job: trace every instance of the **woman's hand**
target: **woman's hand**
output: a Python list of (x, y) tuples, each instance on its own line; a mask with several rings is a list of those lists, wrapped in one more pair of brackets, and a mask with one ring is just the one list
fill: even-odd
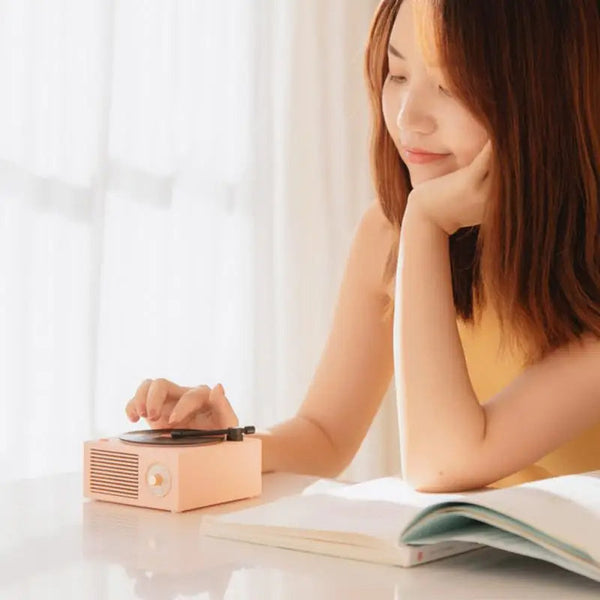
[(459, 228), (476, 225), (482, 222), (485, 208), (490, 192), (490, 180), (489, 173), (490, 159), (492, 154), (491, 141), (488, 140), (482, 149), (469, 165), (440, 177), (430, 179), (418, 185), (412, 189), (408, 197), (407, 208), (413, 206), (441, 228), (449, 235), (455, 233)]
[(140, 417), (145, 417), (152, 429), (173, 428), (208, 429), (219, 429), (239, 426), (239, 421), (228, 400), (221, 383), (211, 389), (208, 385), (202, 385), (195, 387), (183, 387), (165, 379), (146, 379), (141, 383), (134, 396), (127, 404), (125, 410), (130, 421), (137, 422)]

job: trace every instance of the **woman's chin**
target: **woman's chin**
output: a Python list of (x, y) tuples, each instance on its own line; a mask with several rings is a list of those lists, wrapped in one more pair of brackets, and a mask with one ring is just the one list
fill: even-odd
[(439, 175), (412, 174), (411, 174), (410, 178), (411, 180), (412, 187), (415, 187), (427, 181), (439, 176)]
[(410, 180), (413, 187), (430, 180), (436, 178), (441, 177), (448, 174), (452, 172), (457, 169), (450, 169), (446, 168), (437, 172), (435, 170), (425, 171), (421, 171), (409, 170)]

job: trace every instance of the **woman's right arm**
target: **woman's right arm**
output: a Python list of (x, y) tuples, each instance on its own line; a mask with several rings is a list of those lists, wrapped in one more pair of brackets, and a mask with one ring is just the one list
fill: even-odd
[(393, 231), (376, 200), (365, 212), (358, 226), (351, 246), (338, 296), (331, 330), (315, 374), (303, 403), (294, 417), (267, 430), (256, 434), (263, 440), (263, 471), (288, 471), (334, 478), (347, 467), (358, 450), (376, 414), (393, 375), (392, 321), (383, 322), (382, 318), (386, 294), (381, 282), (384, 265), (393, 240)]
[[(338, 296), (331, 330), (315, 374), (302, 404), (294, 417), (252, 435), (262, 440), (262, 472), (283, 471), (334, 477), (343, 471), (357, 452), (378, 409), (393, 374), (392, 321), (382, 321), (386, 292), (381, 283), (384, 265), (393, 240), (393, 231), (376, 200), (366, 210), (357, 228), (351, 246)], [(213, 388), (203, 385), (194, 388), (184, 387), (163, 379), (144, 381), (126, 407), (128, 418), (134, 422), (145, 416), (153, 428), (171, 427), (214, 428), (237, 426), (239, 422), (220, 384)]]

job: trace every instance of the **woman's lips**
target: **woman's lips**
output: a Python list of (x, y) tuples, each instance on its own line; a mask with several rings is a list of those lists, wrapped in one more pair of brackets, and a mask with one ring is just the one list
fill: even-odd
[(418, 152), (413, 152), (403, 147), (402, 152), (405, 158), (405, 162), (418, 164), (422, 164), (440, 160), (450, 155), (448, 154), (438, 154)]

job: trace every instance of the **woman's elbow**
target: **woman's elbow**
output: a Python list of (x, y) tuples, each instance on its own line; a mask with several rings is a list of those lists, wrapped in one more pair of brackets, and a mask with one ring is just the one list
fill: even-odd
[(458, 493), (476, 490), (480, 489), (488, 485), (491, 481), (487, 479), (483, 479), (475, 477), (464, 471), (451, 472), (441, 468), (432, 470), (429, 473), (406, 470), (402, 477), (415, 491), (425, 493)]

